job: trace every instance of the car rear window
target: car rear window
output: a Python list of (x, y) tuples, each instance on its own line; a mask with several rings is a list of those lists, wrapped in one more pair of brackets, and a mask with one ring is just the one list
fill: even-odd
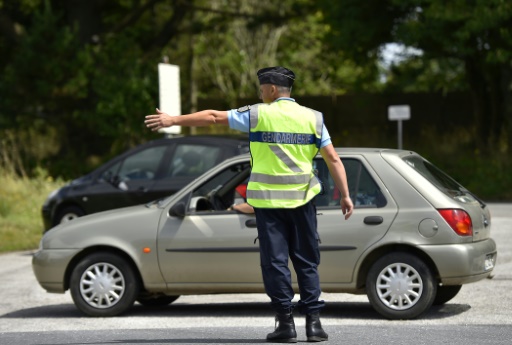
[(446, 194), (451, 197), (469, 196), (476, 197), (473, 195), (451, 177), (431, 163), (418, 156), (410, 156), (402, 158), (406, 163), (425, 178), (433, 185)]
[(407, 164), (419, 173), (438, 188), (443, 189), (454, 190), (458, 190), (462, 187), (454, 180), (445, 173), (435, 166), (429, 162), (419, 157), (415, 156), (410, 156), (403, 159)]
[[(363, 208), (384, 207), (387, 202), (378, 185), (370, 175), (368, 171), (361, 161), (354, 159), (342, 159), (346, 172), (348, 183), (350, 196), (354, 204), (355, 208)], [(315, 202), (318, 207), (335, 206), (339, 206), (341, 196), (329, 172), (327, 165), (323, 159), (315, 159), (315, 167), (316, 173), (323, 185), (323, 193), (319, 195), (315, 198)]]

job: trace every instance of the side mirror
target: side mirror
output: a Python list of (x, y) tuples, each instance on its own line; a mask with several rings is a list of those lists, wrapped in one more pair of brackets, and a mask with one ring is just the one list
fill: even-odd
[(121, 189), (119, 190), (127, 191), (129, 188), (127, 184), (123, 181), (121, 181), (117, 184), (117, 188)]
[(184, 202), (182, 200), (174, 205), (173, 205), (169, 211), (169, 215), (175, 217), (184, 218), (186, 214), (186, 206)]
[(125, 181), (120, 179), (121, 178), (117, 175), (111, 177), (106, 181), (108, 182), (115, 187), (126, 192), (129, 188)]

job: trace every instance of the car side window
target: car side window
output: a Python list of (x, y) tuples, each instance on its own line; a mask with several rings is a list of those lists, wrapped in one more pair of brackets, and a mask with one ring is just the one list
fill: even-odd
[(111, 166), (100, 175), (99, 178), (100, 181), (105, 181), (112, 182), (117, 175), (118, 177), (118, 172), (121, 165), (122, 161), (116, 163)]
[(200, 145), (179, 145), (176, 149), (172, 160), (170, 160), (166, 176), (171, 177), (178, 176), (195, 177), (200, 175), (216, 165), (222, 152), (220, 147)]
[(163, 157), (168, 147), (166, 146), (154, 146), (156, 147), (151, 147), (138, 152), (128, 157), (122, 162), (118, 175), (121, 181), (132, 180), (150, 180), (154, 179)]
[(236, 201), (241, 202), (245, 201), (246, 184), (250, 174), (250, 164), (246, 163), (241, 163), (229, 167), (220, 172), (197, 188), (193, 191), (191, 201), (189, 208), (190, 211), (224, 211)]
[[(366, 168), (358, 159), (341, 159), (345, 168), (349, 187), (349, 194), (354, 204), (355, 208), (359, 208), (384, 207), (386, 204), (386, 200), (379, 187), (370, 175)], [(317, 196), (315, 200), (317, 207), (339, 206), (341, 196), (330, 174), (324, 159), (315, 159), (315, 171), (323, 185), (323, 193)]]

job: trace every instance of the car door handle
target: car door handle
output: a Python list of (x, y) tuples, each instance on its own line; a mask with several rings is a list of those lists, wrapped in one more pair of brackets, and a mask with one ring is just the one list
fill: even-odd
[(245, 223), (246, 226), (250, 228), (256, 228), (257, 226), (256, 219), (248, 219)]
[(364, 218), (364, 223), (368, 225), (377, 225), (382, 223), (383, 222), (383, 218), (380, 216), (368, 216)]

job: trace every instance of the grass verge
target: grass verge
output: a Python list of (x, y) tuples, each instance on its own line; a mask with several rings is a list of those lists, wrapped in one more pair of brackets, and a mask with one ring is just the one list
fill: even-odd
[(12, 251), (36, 249), (42, 236), (43, 228), (43, 224), (41, 214), (41, 208), (46, 198), (51, 191), (58, 188), (65, 183), (61, 180), (55, 180), (47, 176), (44, 171), (40, 171), (31, 179), (18, 177), (0, 169), (0, 253)]

